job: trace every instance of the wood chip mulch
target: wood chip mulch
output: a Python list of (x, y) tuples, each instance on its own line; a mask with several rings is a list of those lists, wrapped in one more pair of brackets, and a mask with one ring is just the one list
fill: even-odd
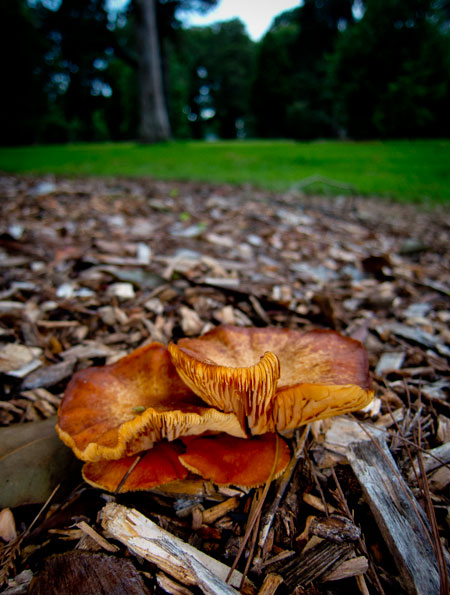
[[(399, 536), (389, 520), (398, 513), (381, 500), (397, 498), (384, 482), (371, 491), (370, 481), (392, 482), (401, 487), (430, 544), (438, 593), (445, 589), (445, 558), (449, 559), (450, 501), (450, 400), (449, 396), (450, 316), (450, 215), (444, 208), (431, 210), (365, 197), (311, 197), (296, 192), (276, 194), (250, 188), (124, 179), (66, 179), (2, 175), (0, 179), (0, 380), (0, 476), (5, 483), (5, 459), (13, 449), (25, 452), (17, 473), (38, 467), (48, 481), (33, 501), (29, 486), (9, 499), (0, 484), (0, 591), (7, 593), (96, 592), (95, 580), (104, 580), (103, 593), (189, 593), (216, 592), (205, 576), (193, 582), (134, 554), (131, 545), (105, 532), (99, 513), (108, 502), (135, 509), (186, 543), (230, 567), (249, 533), (237, 569), (247, 576), (242, 593), (420, 593), (417, 573), (433, 571), (408, 569), (408, 552), (394, 552)], [(312, 424), (307, 435), (300, 429), (289, 440), (297, 458), (289, 473), (265, 488), (249, 490), (205, 484), (177, 495), (157, 491), (127, 495), (104, 494), (83, 483), (77, 466), (35, 449), (31, 438), (16, 446), (6, 445), (6, 437), (54, 417), (67, 382), (76, 369), (113, 362), (148, 341), (171, 341), (202, 333), (218, 324), (291, 327), (296, 329), (331, 328), (362, 341), (368, 350), (376, 398), (366, 412)], [(365, 427), (383, 434), (371, 455), (374, 438), (364, 436)], [(373, 465), (381, 480), (368, 479), (364, 473)], [(348, 446), (354, 441), (368, 445), (362, 452)], [(39, 515), (40, 509), (57, 483), (59, 487)], [(257, 521), (250, 520), (264, 496)], [(56, 577), (68, 576), (65, 588)]]

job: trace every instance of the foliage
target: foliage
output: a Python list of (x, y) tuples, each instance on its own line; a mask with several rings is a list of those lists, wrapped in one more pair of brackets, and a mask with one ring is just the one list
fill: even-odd
[(450, 132), (450, 120), (448, 107), (450, 103), (450, 62), (448, 26), (443, 24), (441, 12), (432, 10), (436, 3), (431, 0), (367, 0), (366, 11), (363, 18), (338, 40), (335, 51), (330, 61), (330, 71), (334, 93), (336, 117), (346, 129), (349, 135), (356, 138), (394, 137), (448, 136)]
[[(111, 51), (111, 35), (107, 27), (108, 17), (103, 5), (103, 0), (65, 0), (54, 10), (50, 10), (40, 3), (36, 9), (40, 22), (40, 29), (46, 39), (49, 49), (44, 57), (47, 80), (47, 91), (54, 117), (50, 125), (54, 127), (49, 131), (44, 129), (42, 133), (45, 138), (64, 140), (76, 140), (82, 138), (88, 140), (100, 140), (109, 134), (105, 122), (103, 111), (106, 106), (106, 101), (111, 94), (111, 88), (106, 84), (104, 73)], [(58, 115), (61, 129), (57, 129)]]
[(265, 188), (284, 190), (297, 187), (307, 191), (336, 193), (349, 192), (391, 197), (401, 200), (434, 203), (450, 201), (449, 182), (450, 140), (441, 141), (340, 142), (336, 141), (305, 143), (282, 141), (173, 142), (144, 146), (131, 143), (46, 146), (0, 149), (0, 170), (11, 172), (54, 173), (60, 175), (152, 176), (160, 179), (202, 181), (220, 183), (248, 183)]
[(326, 73), (326, 53), (331, 51), (340, 29), (352, 21), (351, 0), (306, 0), (301, 7), (281, 14), (275, 21), (269, 32), (262, 41), (259, 54), (257, 74), (254, 89), (254, 106), (257, 132), (262, 136), (286, 136), (303, 139), (335, 136), (331, 114), (331, 103), (325, 79)]
[[(164, 91), (174, 138), (247, 137), (308, 139), (342, 137), (357, 139), (379, 138), (444, 137), (450, 136), (450, 8), (447, 0), (306, 0), (294, 10), (280, 14), (259, 44), (251, 41), (239, 19), (204, 28), (182, 29), (180, 20), (183, 10), (206, 10), (219, 0), (157, 0), (157, 20), (162, 59)], [(9, 145), (39, 142), (68, 142), (137, 139), (139, 116), (136, 29), (135, 0), (119, 13), (106, 12), (103, 0), (6, 0), (0, 4), (0, 34), (5, 85), (4, 108), (0, 114), (0, 144)]]
[(2, 78), (4, 85), (2, 91), (2, 108), (0, 112), (0, 131), (2, 143), (11, 145), (29, 143), (36, 140), (37, 133), (35, 127), (41, 115), (48, 110), (47, 97), (43, 91), (44, 81), (41, 58), (47, 49), (47, 44), (39, 33), (36, 15), (31, 11), (25, 0), (4, 0), (0, 5), (0, 50), (2, 57)]
[(201, 138), (205, 135), (205, 131), (214, 132), (222, 138), (236, 138), (237, 134), (236, 124), (242, 128), (244, 121), (249, 119), (250, 115), (249, 101), (254, 59), (254, 45), (248, 37), (241, 21), (235, 19), (212, 27), (198, 28), (183, 32), (183, 46), (186, 58), (185, 62), (186, 74), (188, 78), (188, 93), (186, 109), (192, 128), (192, 137)]

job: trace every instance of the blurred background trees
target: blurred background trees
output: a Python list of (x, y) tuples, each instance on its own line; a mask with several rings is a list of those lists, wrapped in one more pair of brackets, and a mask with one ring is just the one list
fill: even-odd
[[(0, 111), (0, 144), (15, 144), (138, 139), (148, 142), (170, 138), (237, 138), (254, 137), (307, 139), (322, 138), (377, 138), (450, 136), (450, 1), (444, 0), (305, 0), (294, 10), (279, 14), (262, 40), (256, 43), (249, 38), (243, 25), (238, 19), (208, 27), (183, 28), (179, 18), (180, 10), (206, 10), (221, 0), (132, 0), (120, 10), (107, 10), (104, 0), (4, 0), (0, 5), (0, 40), (2, 55), (4, 109)], [(143, 16), (151, 7), (157, 34), (149, 32), (149, 23)], [(151, 36), (155, 42), (150, 50), (143, 42)], [(150, 73), (156, 70), (159, 77), (152, 81)]]

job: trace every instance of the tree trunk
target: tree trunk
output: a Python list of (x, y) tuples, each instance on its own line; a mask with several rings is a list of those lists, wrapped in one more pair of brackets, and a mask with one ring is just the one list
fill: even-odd
[(136, 27), (138, 50), (140, 97), (140, 124), (139, 137), (141, 142), (150, 143), (166, 140), (170, 137), (170, 127), (164, 95), (160, 50), (156, 20), (156, 13), (155, 0), (136, 0), (137, 12), (137, 20)]

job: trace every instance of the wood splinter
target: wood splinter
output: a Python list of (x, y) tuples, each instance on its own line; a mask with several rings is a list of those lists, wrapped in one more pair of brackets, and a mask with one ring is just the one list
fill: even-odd
[[(101, 511), (102, 525), (110, 536), (122, 542), (131, 552), (149, 561), (185, 586), (195, 585), (209, 595), (236, 595), (236, 590), (240, 586), (243, 576), (239, 571), (233, 571), (228, 585), (225, 581), (230, 571), (229, 567), (186, 543), (169, 532), (163, 529), (137, 511), (115, 503), (109, 502)], [(243, 586), (242, 593), (250, 595), (255, 591), (254, 587), (250, 581), (246, 579)]]

